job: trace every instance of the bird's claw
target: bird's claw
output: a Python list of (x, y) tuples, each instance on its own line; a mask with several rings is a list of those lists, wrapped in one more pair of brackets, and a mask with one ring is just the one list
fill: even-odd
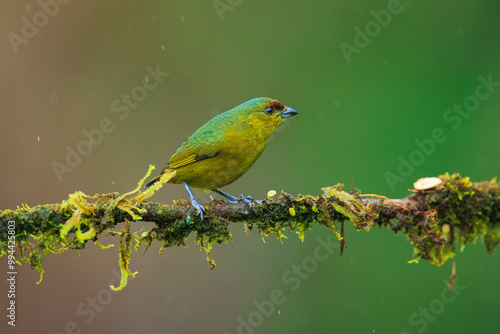
[(191, 200), (191, 203), (194, 208), (195, 208), (197, 215), (201, 216), (200, 217), (200, 220), (203, 220), (204, 215), (203, 214), (205, 210), (205, 208), (195, 200)]
[(222, 191), (219, 189), (215, 189), (211, 191), (213, 191), (224, 197), (228, 199), (230, 203), (236, 203), (240, 201), (238, 200), (241, 200), (246, 203), (249, 207), (250, 208), (252, 208), (252, 204), (253, 198), (249, 196), (245, 197), (244, 197), (242, 193), (239, 197), (235, 197)]
[(197, 215), (199, 215), (201, 220), (203, 220), (203, 213), (205, 210), (205, 208), (201, 205), (199, 203), (194, 196), (188, 184), (186, 183), (184, 183), (184, 185), (190, 197), (190, 199), (192, 206), (196, 209), (197, 213)]
[(236, 202), (240, 200), (241, 200), (247, 204), (251, 209), (252, 207), (252, 202), (253, 198), (249, 196), (244, 197), (243, 194), (239, 194), (241, 195), (237, 198), (236, 197)]

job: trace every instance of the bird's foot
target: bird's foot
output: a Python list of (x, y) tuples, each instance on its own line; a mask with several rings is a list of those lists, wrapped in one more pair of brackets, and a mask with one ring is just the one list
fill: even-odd
[(241, 200), (247, 204), (251, 209), (252, 206), (252, 202), (253, 198), (249, 196), (245, 197), (242, 193), (239, 197), (235, 197), (222, 191), (218, 189), (213, 190), (213, 191), (229, 199), (229, 202), (236, 203), (240, 200)]
[(196, 199), (192, 198), (191, 201), (192, 206), (195, 208), (197, 215), (201, 216), (200, 217), (200, 220), (203, 220), (205, 209)]
[(244, 197), (243, 193), (242, 195), (241, 193), (240, 196), (236, 198), (234, 198), (234, 202), (239, 202), (237, 201), (241, 200), (247, 204), (251, 209), (252, 205), (253, 198), (249, 196)]
[(199, 215), (201, 220), (203, 220), (203, 214), (205, 210), (205, 209), (196, 199), (192, 193), (192, 192), (188, 184), (186, 183), (184, 183), (184, 185), (190, 197), (190, 199), (192, 206), (196, 209), (197, 213), (197, 215)]

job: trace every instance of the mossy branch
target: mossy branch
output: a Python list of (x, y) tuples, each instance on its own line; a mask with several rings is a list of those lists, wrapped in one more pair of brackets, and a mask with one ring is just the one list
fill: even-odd
[[(496, 179), (476, 183), (457, 174), (440, 176), (437, 183), (429, 189), (414, 190), (408, 198), (391, 200), (382, 196), (345, 192), (342, 185), (323, 188), (323, 194), (319, 196), (300, 195), (295, 197), (282, 192), (278, 197), (269, 196), (259, 201), (254, 201), (251, 208), (244, 202), (233, 203), (214, 201), (205, 206), (206, 212), (203, 221), (195, 214), (189, 202), (181, 200), (168, 205), (146, 201), (167, 179), (161, 181), (145, 193), (139, 191), (145, 179), (151, 173), (152, 167), (133, 192), (122, 195), (116, 193), (88, 196), (78, 191), (60, 204), (41, 205), (31, 208), (25, 205), (18, 209), (0, 211), (0, 255), (8, 255), (12, 248), (8, 238), (14, 235), (17, 249), (21, 259), (43, 274), (42, 257), (49, 253), (59, 253), (68, 249), (83, 249), (88, 241), (92, 241), (104, 248), (99, 242), (105, 234), (120, 234), (119, 262), (122, 273), (122, 281), (117, 289), (125, 287), (128, 275), (135, 276), (128, 268), (131, 250), (145, 244), (147, 250), (155, 240), (162, 244), (160, 252), (165, 248), (176, 246), (186, 246), (186, 239), (193, 233), (196, 241), (206, 253), (211, 268), (215, 268), (215, 262), (208, 256), (213, 243), (221, 244), (231, 239), (229, 223), (244, 223), (247, 233), (254, 229), (264, 237), (275, 233), (280, 240), (287, 237), (282, 233), (295, 231), (302, 240), (306, 231), (316, 224), (325, 226), (334, 231), (344, 248), (343, 223), (348, 220), (358, 230), (368, 231), (373, 226), (388, 227), (396, 233), (400, 231), (407, 235), (413, 245), (413, 262), (422, 258), (437, 266), (455, 256), (455, 243), (465, 246), (481, 237), (489, 253), (493, 253), (500, 240), (500, 186)], [(156, 223), (152, 230), (140, 234), (129, 230), (132, 221), (144, 221)], [(116, 230), (118, 223), (126, 222), (122, 230)], [(14, 230), (9, 223), (13, 221), (15, 225)]]

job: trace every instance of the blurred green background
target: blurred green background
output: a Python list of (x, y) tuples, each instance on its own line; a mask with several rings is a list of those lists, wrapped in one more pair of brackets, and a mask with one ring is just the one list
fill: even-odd
[[(60, 202), (77, 189), (92, 194), (132, 190), (151, 164), (161, 168), (184, 139), (213, 116), (254, 97), (267, 96), (277, 99), (301, 113), (278, 128), (258, 162), (241, 179), (224, 189), (230, 193), (261, 198), (271, 189), (297, 194), (321, 194), (321, 187), (350, 182), (363, 191), (398, 198), (407, 196), (416, 178), (459, 172), (475, 181), (488, 180), (499, 174), (500, 152), (500, 86), (481, 87), (480, 77), (500, 82), (500, 6), (497, 1), (242, 1), (238, 0), (125, 2), (116, 0), (60, 3), (47, 1), (3, 1), (0, 5), (2, 35), (0, 57), (1, 163), (1, 208)], [(108, 286), (118, 268), (116, 247), (105, 251), (90, 243), (84, 251), (46, 256), (44, 280), (37, 286), (38, 274), (25, 265), (18, 269), (18, 321), (15, 329), (0, 321), (0, 332), (39, 333), (410, 333), (498, 333), (499, 286), (499, 255), (488, 256), (480, 240), (457, 255), (457, 287), (453, 293), (443, 289), (451, 271), (451, 261), (437, 269), (425, 262), (408, 265), (413, 249), (404, 236), (373, 228), (368, 234), (346, 227), (347, 249), (341, 259), (337, 250), (315, 266), (311, 259), (320, 241), (333, 236), (327, 228), (313, 227), (302, 244), (295, 232), (282, 244), (272, 236), (263, 243), (256, 231), (245, 237), (242, 225), (233, 224), (234, 241), (211, 251), (218, 267), (212, 272), (192, 238), (188, 248), (168, 249), (159, 257), (157, 243), (143, 256), (143, 248), (133, 255), (131, 270), (140, 272), (122, 292), (110, 295)], [(110, 120), (112, 127), (72, 169), (56, 176), (54, 162), (66, 164), (67, 146), (74, 150), (86, 138), (82, 132), (96, 129), (104, 118)], [(167, 185), (152, 200), (165, 203), (188, 196), (182, 186)], [(415, 141), (425, 141), (440, 127), (447, 138), (425, 154)], [(134, 93), (128, 114), (111, 107), (115, 100)], [(147, 68), (168, 72), (152, 90), (137, 88), (155, 83)], [(265, 302), (276, 289), (282, 291), (281, 304), (271, 306)], [(404, 177), (398, 170), (402, 160), (415, 161)], [(461, 114), (447, 110), (465, 102), (472, 111)], [(0, 304), (5, 313), (6, 285), (1, 282)], [(290, 271), (306, 264), (311, 272), (300, 276)], [(196, 193), (202, 203), (211, 200), (206, 194)], [(387, 182), (388, 173), (401, 177), (395, 182)], [(101, 242), (117, 244), (118, 239), (110, 236)], [(488, 97), (474, 99), (477, 89)], [(152, 224), (140, 223), (135, 228), (150, 228)], [(345, 45), (353, 51), (346, 58)], [(269, 306), (260, 312), (256, 304)], [(6, 259), (0, 260), (6, 272)]]

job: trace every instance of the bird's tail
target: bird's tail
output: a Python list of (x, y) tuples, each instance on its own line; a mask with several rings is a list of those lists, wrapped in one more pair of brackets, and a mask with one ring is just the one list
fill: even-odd
[[(176, 171), (173, 169), (165, 169), (160, 173), (161, 174), (146, 184), (146, 187), (149, 187), (159, 182), (164, 175), (169, 174), (174, 174), (172, 173)], [(170, 176), (169, 180), (171, 178)], [(172, 176), (173, 178), (173, 175)]]

